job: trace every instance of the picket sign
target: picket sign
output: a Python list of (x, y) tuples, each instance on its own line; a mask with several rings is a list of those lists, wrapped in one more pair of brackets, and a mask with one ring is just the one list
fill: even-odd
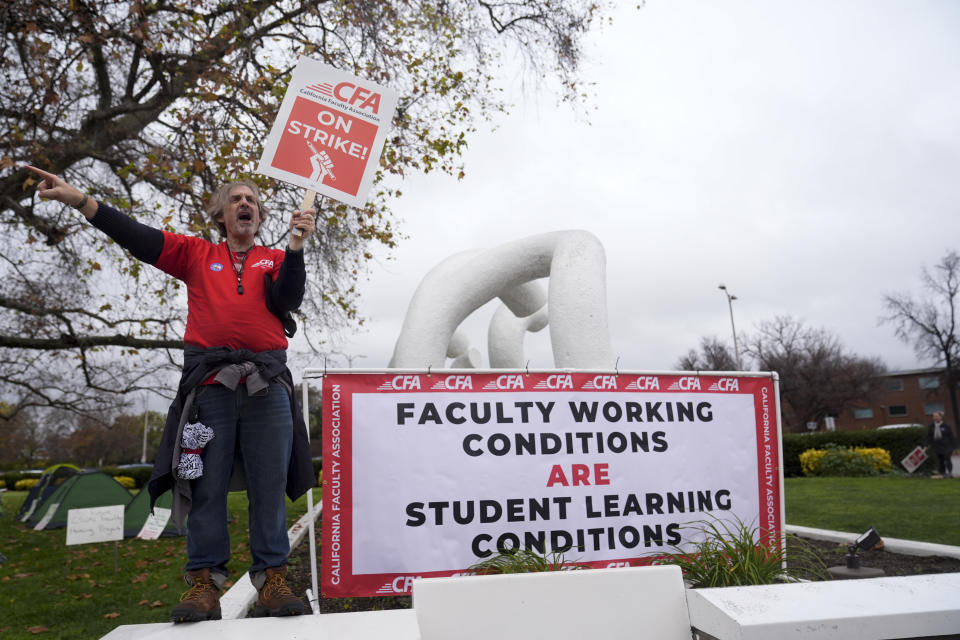
[(308, 190), (301, 204), (301, 209), (310, 208), (317, 194), (331, 197), (350, 206), (364, 206), (373, 182), (388, 129), (391, 125), (399, 95), (389, 88), (340, 70), (307, 57), (301, 57), (293, 73), (276, 118), (265, 142), (257, 172)]
[(908, 454), (901, 462), (903, 466), (909, 473), (913, 473), (928, 457), (926, 451), (923, 447), (918, 445), (915, 449)]
[(124, 520), (125, 504), (96, 507), (69, 509), (67, 517), (66, 545), (85, 544), (99, 542), (114, 541), (114, 575), (118, 574), (119, 542), (124, 538)]

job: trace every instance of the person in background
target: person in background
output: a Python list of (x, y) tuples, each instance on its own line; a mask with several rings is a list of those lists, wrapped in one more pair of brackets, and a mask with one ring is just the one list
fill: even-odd
[(956, 445), (952, 427), (943, 421), (943, 413), (938, 411), (933, 413), (933, 422), (928, 426), (926, 443), (938, 457), (939, 473), (948, 477), (952, 475), (952, 462), (951, 458)]
[(288, 224), (290, 232), (286, 251), (255, 244), (261, 223), (267, 214), (255, 184), (243, 181), (224, 185), (213, 194), (206, 211), (224, 239), (218, 243), (148, 227), (82, 192), (55, 175), (34, 167), (27, 167), (39, 177), (38, 196), (71, 206), (135, 257), (185, 282), (188, 298), (183, 370), (148, 486), (152, 503), (169, 488), (174, 490), (173, 518), (179, 527), (188, 512), (185, 580), (190, 587), (170, 614), (174, 623), (221, 619), (219, 596), (227, 579), (230, 554), (227, 505), (227, 492), (245, 486), (249, 500), (250, 577), (258, 592), (255, 615), (300, 615), (304, 609), (302, 600), (292, 593), (285, 581), (289, 545), (286, 527), (285, 493), (294, 500), (315, 484), (306, 431), (286, 363), (287, 338), (297, 329), (290, 313), (301, 305), (305, 287), (304, 241), (315, 229), (315, 210), (293, 211)]

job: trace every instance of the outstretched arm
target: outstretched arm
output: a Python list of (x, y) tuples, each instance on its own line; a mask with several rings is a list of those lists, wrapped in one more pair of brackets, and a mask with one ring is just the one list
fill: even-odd
[(41, 180), (36, 191), (40, 198), (55, 200), (77, 209), (89, 220), (96, 215), (99, 203), (57, 176), (32, 166), (27, 165), (26, 168), (39, 176)]
[(163, 248), (164, 237), (161, 231), (138, 222), (107, 205), (96, 201), (57, 176), (32, 166), (26, 167), (42, 179), (37, 190), (38, 195), (43, 199), (55, 200), (78, 209), (90, 223), (105, 233), (138, 259), (151, 264), (155, 264)]

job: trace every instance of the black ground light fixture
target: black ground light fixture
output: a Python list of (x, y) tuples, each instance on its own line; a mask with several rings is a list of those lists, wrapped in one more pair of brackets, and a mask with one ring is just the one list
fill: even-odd
[(836, 579), (849, 579), (878, 577), (884, 575), (884, 570), (875, 568), (861, 567), (858, 551), (872, 549), (883, 540), (874, 527), (870, 527), (867, 531), (856, 538), (848, 547), (848, 552), (845, 558), (846, 566), (836, 566), (828, 568), (828, 572)]

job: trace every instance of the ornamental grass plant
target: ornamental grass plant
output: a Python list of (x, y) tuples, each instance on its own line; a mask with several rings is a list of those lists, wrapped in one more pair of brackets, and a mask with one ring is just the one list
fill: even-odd
[(786, 537), (770, 537), (739, 520), (728, 521), (717, 519), (701, 520), (681, 528), (692, 534), (684, 537), (695, 540), (689, 548), (672, 547), (674, 552), (656, 561), (656, 564), (678, 565), (682, 570), (686, 581), (694, 588), (761, 585), (802, 580), (827, 580), (827, 568), (813, 549), (798, 538), (791, 537), (791, 555), (789, 568), (786, 563)]
[(486, 559), (471, 566), (467, 572), (477, 575), (510, 574), (582, 569), (588, 568), (584, 565), (574, 564), (568, 567), (564, 566), (567, 561), (562, 553), (554, 552), (547, 554), (542, 554), (526, 549), (508, 549), (500, 552)]

